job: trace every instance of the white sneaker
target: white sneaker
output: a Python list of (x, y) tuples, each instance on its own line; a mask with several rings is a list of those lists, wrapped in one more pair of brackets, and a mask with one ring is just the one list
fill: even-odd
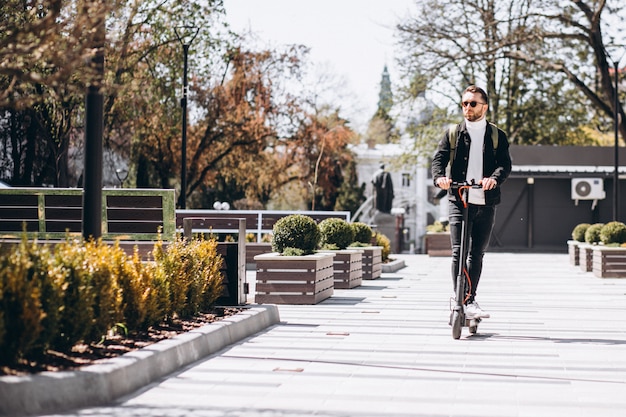
[(475, 301), (465, 306), (465, 310), (466, 318), (470, 319), (479, 318), (489, 318), (490, 314), (482, 310), (478, 304)]

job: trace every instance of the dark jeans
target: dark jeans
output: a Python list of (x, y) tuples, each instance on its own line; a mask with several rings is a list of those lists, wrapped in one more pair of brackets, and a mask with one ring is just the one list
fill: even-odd
[[(468, 250), (468, 254), (466, 267), (471, 283), (471, 294), (466, 303), (470, 303), (474, 301), (478, 284), (481, 276), (484, 254), (489, 242), (495, 220), (495, 206), (480, 206), (468, 204), (468, 222), (467, 226)], [(453, 287), (456, 292), (456, 279), (459, 269), (459, 265), (461, 238), (461, 225), (463, 217), (463, 208), (462, 203), (449, 201), (449, 215), (450, 231), (452, 247), (452, 271)]]

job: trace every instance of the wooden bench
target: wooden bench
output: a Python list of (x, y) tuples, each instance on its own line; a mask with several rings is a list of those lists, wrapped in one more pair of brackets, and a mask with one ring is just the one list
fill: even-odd
[[(24, 232), (28, 238), (36, 238), (41, 241), (57, 242), (70, 237), (82, 237), (83, 190), (75, 188), (9, 188), (0, 190), (0, 241), (8, 242), (21, 239)], [(176, 233), (175, 210), (175, 191), (159, 189), (102, 189), (102, 240), (107, 241), (120, 240), (120, 246), (130, 254), (137, 245), (142, 257), (152, 250), (153, 242), (160, 238), (165, 241), (172, 240)]]

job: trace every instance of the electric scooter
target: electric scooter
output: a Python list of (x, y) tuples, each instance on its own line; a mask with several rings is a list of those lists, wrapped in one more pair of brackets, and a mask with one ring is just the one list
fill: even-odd
[(470, 188), (482, 188), (482, 186), (473, 182), (453, 182), (450, 187), (458, 193), (463, 205), (461, 229), (460, 255), (459, 262), (459, 270), (456, 277), (455, 290), (455, 303), (451, 308), (450, 324), (452, 327), (452, 338), (459, 339), (462, 332), (462, 327), (468, 327), (470, 334), (475, 334), (478, 329), (478, 325), (481, 321), (481, 318), (476, 318), (468, 319), (465, 314), (464, 305), (471, 292), (471, 283), (467, 269), (467, 260), (469, 241), (467, 226), (468, 220), (468, 205), (467, 201)]

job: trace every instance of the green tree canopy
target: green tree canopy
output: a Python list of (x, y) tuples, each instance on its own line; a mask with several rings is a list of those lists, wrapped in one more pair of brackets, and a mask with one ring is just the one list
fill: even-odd
[[(595, 143), (589, 131), (580, 127), (607, 124), (607, 119), (616, 117), (611, 99), (614, 95), (605, 46), (613, 39), (624, 39), (623, 24), (611, 24), (625, 20), (625, 5), (617, 0), (609, 1), (506, 0), (502, 1), (467, 0), (417, 1), (415, 13), (403, 20), (397, 28), (404, 53), (401, 63), (405, 76), (405, 98), (411, 99), (426, 89), (457, 104), (463, 88), (472, 83), (485, 87), (490, 97), (490, 118), (507, 132), (513, 143), (576, 144)], [(626, 124), (622, 116), (621, 135), (626, 135)]]

